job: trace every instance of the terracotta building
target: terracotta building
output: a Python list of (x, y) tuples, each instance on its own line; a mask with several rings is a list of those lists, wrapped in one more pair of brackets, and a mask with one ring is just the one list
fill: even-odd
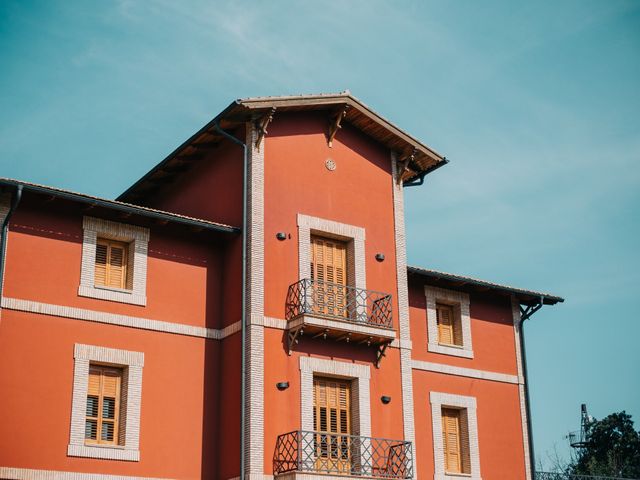
[(521, 322), (543, 305), (561, 303), (563, 298), (407, 265), (402, 189), (421, 184), (427, 174), (446, 164), (446, 159), (371, 110), (348, 93), (322, 95), (255, 98), (235, 101), (119, 197), (109, 200), (9, 179), (0, 180), (1, 261), (0, 382), (0, 479), (148, 479), (290, 479), (343, 478), (531, 480), (531, 466), (526, 381)]

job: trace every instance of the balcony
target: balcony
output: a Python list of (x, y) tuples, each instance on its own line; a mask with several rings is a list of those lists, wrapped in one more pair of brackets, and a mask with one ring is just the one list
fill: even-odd
[(385, 293), (353, 287), (321, 280), (303, 279), (289, 286), (286, 300), (285, 311), (289, 331), (288, 340), (289, 354), (300, 335), (310, 335), (314, 338), (332, 338), (342, 341), (373, 345), (379, 348), (378, 361), (384, 354), (384, 349), (395, 337), (392, 314), (392, 296)]
[(294, 479), (296, 474), (316, 474), (347, 477), (391, 479), (409, 479), (413, 477), (412, 442), (358, 436), (307, 431), (294, 431), (278, 436), (273, 459), (274, 476), (289, 476)]

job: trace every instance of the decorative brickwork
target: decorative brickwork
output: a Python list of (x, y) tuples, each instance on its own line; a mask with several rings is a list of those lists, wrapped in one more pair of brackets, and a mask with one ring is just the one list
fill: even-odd
[[(430, 392), (430, 399), (431, 406), (434, 454), (434, 480), (458, 480), (462, 477), (472, 480), (481, 480), (480, 471), (480, 461), (477, 422), (476, 401), (475, 397), (471, 397), (437, 392)], [(455, 408), (466, 409), (468, 428), (470, 462), (471, 470), (470, 474), (449, 474), (445, 473), (445, 464), (442, 425), (442, 407), (451, 407)]]
[(522, 380), (519, 386), (519, 395), (524, 451), (526, 480), (532, 480), (533, 476), (530, 458), (529, 436), (527, 418), (526, 400), (523, 371), (520, 340), (521, 318), (520, 305), (515, 296), (511, 296), (511, 301), (514, 330), (518, 375)]
[[(415, 445), (414, 406), (413, 391), (413, 376), (411, 358), (411, 340), (409, 314), (407, 265), (405, 224), (404, 219), (404, 202), (402, 182), (399, 176), (396, 153), (392, 151), (390, 155), (392, 170), (392, 185), (394, 212), (394, 222), (396, 253), (396, 268), (398, 297), (398, 314), (401, 380), (402, 386), (402, 396), (404, 435), (405, 439)], [(417, 479), (417, 462), (414, 458), (414, 475)]]
[(264, 160), (265, 140), (262, 141), (260, 147), (256, 147), (257, 133), (253, 122), (247, 122), (246, 127), (246, 143), (248, 151), (248, 179), (247, 204), (248, 208), (247, 283), (246, 368), (246, 382), (247, 390), (245, 400), (245, 452), (246, 466), (245, 475), (262, 477), (264, 470)]
[[(83, 222), (84, 235), (83, 240), (80, 287), (77, 295), (137, 305), (146, 305), (147, 254), (148, 254), (149, 229), (142, 227), (114, 222), (91, 217), (84, 217)], [(130, 245), (128, 254), (131, 267), (130, 279), (131, 289), (119, 289), (107, 287), (95, 287), (95, 272), (96, 244), (98, 237), (126, 242)]]
[[(438, 288), (429, 286), (425, 286), (427, 313), (428, 341), (428, 351), (449, 355), (469, 358), (473, 358), (473, 353), (471, 333), (470, 310), (470, 299), (469, 294), (457, 291)], [(436, 308), (436, 304), (440, 302), (454, 306), (454, 315), (457, 315), (460, 319), (462, 330), (462, 347), (438, 344), (438, 332)]]
[(454, 366), (445, 364), (416, 360), (412, 360), (412, 365), (414, 369), (459, 376), (498, 382), (514, 384), (519, 384), (521, 381), (518, 376), (501, 373)]
[[(74, 375), (70, 441), (67, 454), (71, 456), (118, 460), (139, 461), (140, 457), (139, 446), (140, 422), (140, 412), (142, 388), (142, 371), (144, 364), (144, 354), (140, 352), (135, 352), (89, 345), (76, 344), (74, 354)], [(121, 391), (122, 397), (119, 446), (111, 446), (85, 444), (85, 419), (89, 369), (91, 362), (122, 366), (124, 370), (123, 387)]]
[(171, 480), (152, 477), (141, 477), (92, 473), (72, 472), (44, 470), (27, 469), (23, 468), (0, 467), (0, 478), (8, 480)]

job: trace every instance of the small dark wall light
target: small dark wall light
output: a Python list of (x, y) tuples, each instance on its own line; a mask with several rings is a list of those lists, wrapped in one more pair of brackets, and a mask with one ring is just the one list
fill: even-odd
[(375, 259), (379, 262), (381, 262), (385, 260), (385, 255), (382, 253), (378, 253), (375, 255)]
[(286, 237), (286, 233), (283, 232), (279, 232), (276, 234), (276, 238), (281, 241), (285, 240), (287, 236)]
[(289, 382), (287, 381), (283, 382), (280, 382), (276, 383), (276, 388), (281, 391), (286, 390), (288, 387), (289, 389)]
[(382, 396), (381, 399), (382, 403), (385, 404), (389, 404), (391, 400), (391, 397), (389, 396)]

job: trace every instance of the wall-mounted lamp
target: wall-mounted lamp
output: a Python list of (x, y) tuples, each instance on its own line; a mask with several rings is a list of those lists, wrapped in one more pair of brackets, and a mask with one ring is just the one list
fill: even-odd
[(381, 400), (383, 404), (389, 404), (391, 400), (391, 397), (389, 396), (381, 396)]
[(287, 381), (283, 382), (280, 382), (276, 383), (276, 388), (281, 391), (286, 390), (288, 387), (289, 389), (289, 382)]
[(287, 236), (286, 233), (282, 232), (278, 232), (276, 235), (276, 238), (281, 241), (285, 240)]
[(385, 255), (382, 253), (378, 253), (375, 255), (375, 259), (379, 262), (381, 262), (385, 260)]

